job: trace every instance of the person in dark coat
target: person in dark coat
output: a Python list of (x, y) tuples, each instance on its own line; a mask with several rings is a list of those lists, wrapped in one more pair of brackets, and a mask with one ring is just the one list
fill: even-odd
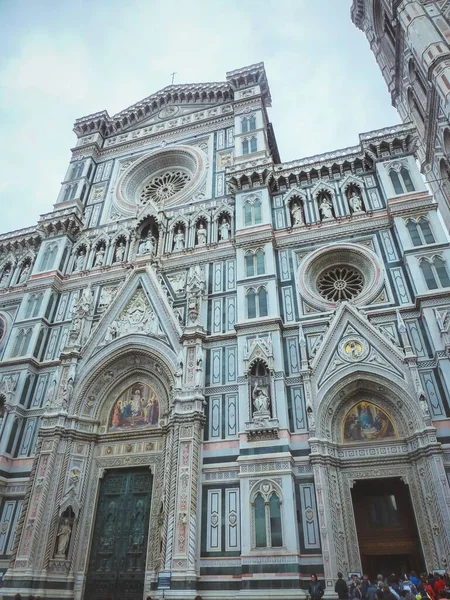
[(343, 574), (340, 572), (338, 572), (338, 579), (336, 582), (335, 587), (335, 591), (338, 596), (338, 600), (348, 600), (349, 594), (349, 592), (347, 584), (344, 580), (343, 578)]
[(316, 574), (312, 574), (311, 577), (311, 581), (308, 587), (308, 590), (311, 600), (321, 600), (322, 596), (323, 596), (324, 592), (322, 585), (318, 582)]

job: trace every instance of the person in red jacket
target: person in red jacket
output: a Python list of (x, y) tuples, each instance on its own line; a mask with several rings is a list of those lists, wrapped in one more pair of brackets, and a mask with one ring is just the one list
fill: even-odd
[(434, 587), (435, 597), (437, 599), (444, 597), (442, 593), (443, 590), (445, 589), (446, 585), (445, 579), (443, 575), (435, 574), (435, 583)]

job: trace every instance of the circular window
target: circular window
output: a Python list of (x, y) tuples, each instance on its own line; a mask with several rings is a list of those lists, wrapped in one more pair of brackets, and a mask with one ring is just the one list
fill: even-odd
[(329, 245), (312, 252), (303, 259), (299, 267), (299, 292), (302, 297), (311, 307), (321, 310), (327, 310), (335, 308), (339, 302), (349, 301), (359, 305), (366, 305), (373, 301), (383, 288), (384, 282), (384, 268), (375, 253), (366, 247), (353, 244), (344, 244), (340, 245)]
[(137, 205), (140, 209), (152, 203), (156, 210), (169, 206), (173, 206), (203, 198), (204, 194), (203, 188), (206, 181), (206, 171), (207, 157), (199, 148), (181, 145), (157, 151), (152, 154), (144, 156), (130, 164), (121, 176), (116, 188), (115, 204), (123, 213), (135, 214)]
[(328, 300), (333, 301), (351, 300), (357, 297), (362, 291), (364, 283), (364, 279), (362, 275), (357, 269), (346, 266), (341, 266), (328, 269), (319, 276), (317, 286), (319, 293)]
[(145, 185), (140, 194), (139, 198), (139, 202), (141, 206), (145, 205), (151, 200), (155, 201), (158, 205), (169, 199), (183, 189), (192, 177), (186, 171), (178, 170), (176, 171), (167, 171), (156, 175)]

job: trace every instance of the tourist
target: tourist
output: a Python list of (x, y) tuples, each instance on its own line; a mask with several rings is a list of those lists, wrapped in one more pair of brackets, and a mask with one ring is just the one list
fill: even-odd
[(430, 600), (435, 600), (434, 591), (432, 585), (430, 585), (429, 581), (427, 581), (426, 577), (423, 577), (419, 588), (418, 591), (422, 598), (427, 598)]
[(435, 582), (434, 586), (435, 598), (438, 599), (442, 597), (443, 597), (443, 591), (446, 587), (446, 583), (445, 578), (443, 574), (441, 575), (437, 573), (435, 573)]
[(362, 596), (364, 600), (367, 598), (367, 591), (370, 584), (369, 578), (367, 574), (363, 574), (363, 579), (361, 583), (361, 586)]
[(411, 571), (410, 574), (409, 580), (410, 580), (412, 584), (414, 584), (417, 589), (418, 589), (421, 584), (421, 582), (419, 578), (417, 576), (415, 571)]
[(393, 591), (391, 587), (387, 584), (383, 584), (382, 590), (383, 592), (383, 600), (399, 600), (399, 598)]
[(312, 574), (311, 577), (311, 581), (308, 587), (308, 590), (311, 600), (319, 600), (323, 597), (324, 591), (322, 585), (318, 582), (316, 574)]
[(342, 572), (338, 572), (338, 579), (335, 585), (335, 591), (338, 596), (338, 600), (348, 600), (349, 594), (347, 583), (344, 581)]
[(378, 589), (375, 583), (369, 581), (366, 593), (366, 600), (376, 600), (377, 596), (376, 595), (377, 589)]
[(353, 590), (352, 599), (357, 600), (361, 600), (363, 599), (362, 586), (360, 579), (356, 579), (355, 582), (355, 586)]

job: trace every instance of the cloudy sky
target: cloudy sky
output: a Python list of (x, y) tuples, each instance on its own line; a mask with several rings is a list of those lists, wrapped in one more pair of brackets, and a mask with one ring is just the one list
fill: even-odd
[(71, 129), (76, 118), (104, 109), (111, 115), (170, 84), (170, 73), (176, 71), (175, 83), (222, 81), (227, 71), (260, 61), (265, 62), (273, 103), (270, 112), (282, 160), (287, 161), (356, 144), (360, 133), (399, 122), (380, 73), (363, 34), (350, 22), (350, 0), (114, 0), (0, 0), (0, 21), (3, 27), (0, 42), (0, 230), (4, 232), (35, 224), (40, 214), (52, 209), (76, 139)]

